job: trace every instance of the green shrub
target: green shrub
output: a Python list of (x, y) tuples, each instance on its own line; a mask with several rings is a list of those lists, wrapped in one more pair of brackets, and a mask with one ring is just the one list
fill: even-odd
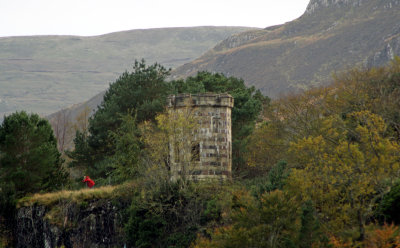
[(216, 190), (214, 188), (213, 194), (210, 193), (210, 189), (206, 187), (203, 188), (197, 184), (178, 182), (169, 182), (160, 183), (157, 188), (147, 189), (143, 188), (138, 188), (132, 202), (127, 214), (128, 220), (125, 226), (125, 232), (127, 244), (133, 247), (188, 247), (194, 241), (199, 230), (211, 221), (218, 221), (221, 217), (221, 209), (219, 201), (214, 199)]

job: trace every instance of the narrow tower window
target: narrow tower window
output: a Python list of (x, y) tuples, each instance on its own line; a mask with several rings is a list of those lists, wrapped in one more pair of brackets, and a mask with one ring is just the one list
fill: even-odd
[(192, 154), (191, 161), (200, 161), (200, 144), (195, 144), (197, 145), (192, 146), (192, 149), (191, 156)]

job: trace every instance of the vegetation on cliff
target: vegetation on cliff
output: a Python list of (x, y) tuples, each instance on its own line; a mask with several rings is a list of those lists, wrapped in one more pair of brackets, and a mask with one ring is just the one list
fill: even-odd
[[(146, 117), (138, 111), (144, 106), (157, 106), (149, 101), (123, 109), (111, 108), (113, 101), (126, 94), (129, 88), (119, 81), (111, 88), (124, 90), (110, 92), (102, 105), (104, 113), (113, 113), (109, 120), (95, 121), (95, 115), (89, 124), (108, 131), (102, 139), (107, 145), (102, 147), (108, 152), (101, 152), (96, 166), (105, 165), (107, 169), (94, 177), (100, 184), (119, 183), (109, 178), (132, 182), (113, 188), (100, 188), (83, 192), (75, 191), (28, 197), (19, 201), (21, 206), (28, 206), (33, 204), (56, 205), (63, 201), (53, 200), (62, 198), (70, 201), (85, 202), (98, 194), (115, 199), (132, 199), (130, 206), (121, 211), (124, 220), (120, 230), (126, 244), (130, 247), (354, 247), (396, 247), (400, 245), (400, 236), (398, 211), (400, 160), (400, 59), (395, 59), (385, 67), (366, 69), (354, 69), (336, 76), (332, 85), (287, 96), (270, 102), (253, 88), (245, 87), (242, 80), (205, 72), (184, 81), (161, 83), (170, 92), (202, 92), (206, 91), (229, 92), (237, 99), (233, 129), (241, 146), (233, 182), (191, 182), (182, 177), (175, 182), (171, 181), (168, 174), (166, 130), (166, 115), (160, 111)], [(92, 133), (77, 136), (77, 150), (71, 154), (77, 154), (80, 148), (96, 150), (89, 142)], [(137, 63), (143, 69), (138, 73), (147, 79), (149, 75), (162, 75), (163, 69), (157, 66), (147, 66)], [(93, 171), (81, 158), (96, 158), (98, 153), (89, 153), (86, 157), (84, 149), (72, 163)], [(190, 126), (189, 119), (175, 118), (180, 124)], [(6, 189), (2, 188), (2, 201), (7, 198)], [(136, 75), (127, 74), (125, 78), (133, 78), (137, 81)], [(148, 87), (147, 95), (158, 95), (150, 93), (155, 89)], [(104, 125), (110, 121), (117, 125)], [(72, 183), (71, 188), (78, 187)]]
[[(121, 183), (124, 179), (116, 168), (133, 161), (138, 157), (143, 145), (142, 135), (138, 126), (146, 121), (155, 122), (156, 114), (165, 111), (166, 97), (170, 94), (182, 93), (225, 92), (230, 93), (235, 99), (235, 105), (232, 111), (232, 121), (234, 170), (243, 173), (244, 161), (241, 154), (246, 151), (247, 140), (264, 105), (269, 104), (269, 98), (265, 97), (253, 87), (246, 87), (243, 80), (232, 77), (227, 77), (221, 74), (214, 74), (207, 72), (200, 72), (194, 77), (190, 77), (184, 81), (183, 80), (167, 82), (165, 79), (169, 71), (157, 64), (148, 66), (143, 61), (134, 63), (133, 72), (126, 72), (115, 81), (105, 95), (102, 103), (95, 114), (90, 118), (87, 133), (77, 132), (75, 143), (75, 150), (67, 153), (72, 159), (70, 166), (77, 167), (82, 167), (91, 175), (96, 178), (99, 184), (114, 183)], [(130, 154), (134, 156), (122, 163)], [(131, 148), (121, 153), (127, 147)], [(134, 166), (139, 166), (137, 160)]]
[[(4, 118), (3, 122), (0, 126), (0, 221), (0, 233), (4, 230), (10, 231), (14, 226), (14, 219), (16, 199), (28, 194), (33, 193), (50, 191), (60, 189), (66, 184), (68, 175), (63, 166), (61, 156), (57, 148), (57, 143), (50, 125), (48, 121), (35, 114), (28, 114), (25, 112), (17, 112)], [(4, 225), (9, 229), (4, 229)]]

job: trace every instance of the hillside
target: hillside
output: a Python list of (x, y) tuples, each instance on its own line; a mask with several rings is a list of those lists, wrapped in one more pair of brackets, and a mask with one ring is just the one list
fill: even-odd
[(42, 114), (48, 114), (70, 105), (84, 101), (102, 91), (124, 71), (130, 69), (134, 60), (143, 58), (149, 63), (159, 62), (166, 67), (175, 68), (196, 58), (222, 40), (234, 34), (251, 29), (243, 27), (195, 27), (193, 28), (170, 28), (126, 31), (91, 37), (65, 36), (41, 36), (0, 38), (0, 119), (4, 114), (20, 110), (32, 111)]
[(354, 66), (378, 66), (384, 64), (395, 56), (400, 54), (400, 0), (337, 0), (333, 1), (319, 0), (311, 0), (306, 11), (300, 18), (282, 25), (267, 28), (263, 30), (255, 30), (233, 35), (199, 58), (176, 69), (173, 74), (174, 78), (186, 77), (194, 74), (200, 70), (205, 70), (243, 78), (247, 84), (256, 86), (266, 95), (273, 97), (290, 92), (306, 89), (313, 86), (326, 85), (329, 81), (333, 72), (341, 71)]

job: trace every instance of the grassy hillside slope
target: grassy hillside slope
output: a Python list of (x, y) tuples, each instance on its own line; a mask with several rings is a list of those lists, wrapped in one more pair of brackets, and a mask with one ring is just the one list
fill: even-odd
[(395, 0), (338, 0), (334, 1), (318, 0), (311, 0), (305, 14), (299, 18), (283, 25), (267, 28), (263, 30), (254, 30), (235, 35), (225, 40), (201, 57), (176, 69), (173, 74), (174, 78), (184, 77), (195, 74), (199, 70), (215, 71), (238, 77), (242, 77), (248, 85), (253, 85), (262, 90), (268, 96), (275, 97), (288, 92), (301, 90), (314, 86), (327, 84), (333, 72), (340, 71), (356, 65), (369, 66), (376, 66), (384, 64), (395, 56), (400, 54), (400, 2)]
[(166, 67), (175, 68), (196, 58), (222, 40), (234, 34), (251, 29), (243, 27), (196, 27), (192, 28), (170, 28), (126, 31), (91, 37), (65, 36), (41, 36), (0, 38), (0, 119), (4, 114), (19, 110), (24, 110), (36, 112), (42, 114), (48, 114), (70, 105), (84, 101), (102, 91), (124, 71), (130, 69), (134, 60), (143, 58), (149, 63), (159, 62)]

